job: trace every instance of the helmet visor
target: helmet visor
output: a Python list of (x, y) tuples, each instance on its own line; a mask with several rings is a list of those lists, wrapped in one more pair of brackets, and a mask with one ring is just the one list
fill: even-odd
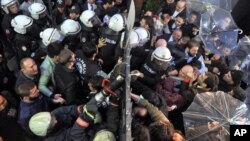
[(167, 68), (170, 66), (170, 62), (165, 62), (154, 58), (152, 64), (153, 62), (153, 67), (158, 70), (160, 71), (164, 71), (168, 69)]
[(61, 34), (61, 33), (56, 30), (55, 30), (51, 37), (51, 39), (50, 39), (52, 42), (57, 41), (62, 42), (64, 40), (65, 36)]
[(94, 15), (96, 16), (94, 16), (90, 19), (88, 20), (92, 23), (93, 27), (97, 27), (102, 25), (102, 23), (98, 16)]

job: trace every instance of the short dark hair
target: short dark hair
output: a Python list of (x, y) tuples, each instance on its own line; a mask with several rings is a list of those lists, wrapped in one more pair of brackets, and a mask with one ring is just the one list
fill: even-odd
[(98, 91), (100, 91), (102, 88), (102, 82), (104, 78), (101, 76), (96, 75), (96, 76), (91, 77), (89, 81), (89, 83), (91, 83), (93, 88), (97, 90)]
[(150, 134), (151, 138), (157, 141), (172, 141), (172, 137), (174, 132), (174, 128), (172, 124), (169, 122), (170, 123), (166, 123), (161, 121), (157, 121), (150, 124), (149, 128), (150, 132)]
[(200, 70), (202, 67), (202, 65), (200, 61), (196, 59), (194, 59), (189, 63), (187, 63), (193, 67), (196, 67)]
[(96, 43), (90, 42), (88, 43), (84, 45), (83, 44), (82, 50), (85, 57), (90, 58), (94, 55), (94, 53), (98, 52), (97, 51), (97, 48), (95, 44)]
[(72, 51), (66, 48), (62, 50), (61, 51), (59, 55), (59, 63), (63, 65), (65, 65), (70, 62), (71, 57), (73, 53)]
[(134, 133), (133, 131), (134, 140), (132, 141), (150, 141), (150, 134), (149, 129), (145, 126), (141, 125), (137, 125), (135, 128)]
[(26, 80), (21, 82), (20, 83), (17, 87), (16, 92), (22, 99), (24, 96), (29, 96), (30, 92), (30, 90), (34, 88), (36, 85), (33, 81), (29, 80)]
[(147, 23), (150, 28), (151, 30), (154, 26), (154, 22), (152, 17), (148, 16), (145, 16), (141, 19), (143, 19), (146, 21), (146, 25)]
[(191, 48), (195, 46), (200, 47), (201, 46), (200, 42), (197, 41), (193, 39), (189, 40), (187, 44), (187, 48), (191, 49)]
[(108, 4), (106, 3), (111, 4), (112, 4), (113, 0), (103, 0), (103, 4)]
[(55, 42), (48, 45), (48, 47), (47, 52), (48, 50), (48, 55), (51, 59), (52, 58), (59, 55), (62, 49), (64, 48), (62, 44)]

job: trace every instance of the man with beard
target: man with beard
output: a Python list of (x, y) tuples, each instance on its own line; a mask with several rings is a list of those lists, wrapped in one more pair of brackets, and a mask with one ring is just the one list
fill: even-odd
[(37, 39), (39, 39), (38, 32), (36, 26), (33, 22), (33, 19), (27, 16), (23, 15), (19, 15), (15, 17), (11, 22), (12, 27), (13, 27), (16, 34), (14, 38), (14, 44), (15, 50), (16, 48), (18, 63), (22, 58), (34, 56), (34, 52), (36, 51), (39, 46), (38, 47)]
[(37, 87), (34, 82), (28, 80), (20, 83), (17, 88), (17, 93), (20, 97), (21, 99), (19, 109), (18, 118), (18, 122), (24, 130), (28, 133), (31, 131), (29, 131), (28, 122), (31, 116), (39, 112), (45, 111), (49, 111), (49, 104), (53, 102), (53, 103), (60, 104), (58, 103), (63, 104), (64, 102), (64, 98), (63, 100), (60, 96), (53, 98), (55, 99), (49, 99), (40, 94), (40, 93)]
[(39, 30), (38, 34), (39, 33), (46, 28), (47, 28), (51, 27), (51, 23), (48, 18), (46, 10), (46, 6), (40, 3), (34, 3), (30, 5), (28, 9), (29, 12), (31, 16), (34, 20), (34, 22), (38, 27), (38, 32)]
[(186, 57), (183, 63), (183, 67), (186, 64), (193, 63), (197, 61), (199, 61), (201, 64), (201, 68), (199, 70), (200, 74), (204, 74), (207, 70), (207, 69), (204, 62), (203, 56), (199, 54), (200, 45), (202, 45), (199, 42), (193, 39), (191, 40), (187, 43), (187, 45), (185, 51)]
[(170, 52), (168, 48), (164, 46), (159, 46), (161, 47), (157, 47), (153, 52), (149, 54), (143, 65), (141, 66), (140, 70), (140, 74), (137, 80), (141, 82), (150, 88), (154, 88), (154, 86), (160, 82), (165, 78), (169, 68), (172, 57)]

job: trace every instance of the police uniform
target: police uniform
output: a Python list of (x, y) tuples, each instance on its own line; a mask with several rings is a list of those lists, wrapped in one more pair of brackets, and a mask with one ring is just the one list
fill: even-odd
[(106, 42), (106, 46), (102, 47), (99, 51), (99, 58), (101, 58), (102, 59), (104, 63), (103, 64), (103, 71), (107, 73), (108, 73), (112, 70), (116, 63), (119, 58), (119, 57), (121, 53), (121, 48), (117, 46), (120, 40), (120, 36), (121, 36), (120, 32), (117, 32), (113, 31), (107, 27), (102, 27), (100, 30), (100, 37), (104, 38)]
[(97, 41), (98, 37), (97, 30), (93, 29), (95, 28), (91, 28), (84, 26), (82, 23), (82, 33), (81, 42), (84, 44), (91, 42), (95, 43), (99, 42)]
[(39, 47), (36, 40), (30, 36), (28, 35), (24, 35), (17, 33), (16, 34), (14, 38), (14, 45), (16, 50), (18, 62), (23, 58), (28, 57), (32, 57), (32, 53), (36, 51), (35, 50)]
[(147, 86), (151, 88), (155, 88), (153, 87), (160, 82), (164, 79), (165, 79), (167, 73), (169, 68), (165, 69), (167, 70), (162, 70), (158, 69), (155, 65), (151, 60), (151, 53), (150, 53), (142, 66), (141, 65), (140, 72), (144, 74), (144, 77), (142, 78), (138, 78), (138, 80)]
[(20, 15), (24, 12), (20, 11), (16, 14), (10, 14), (12, 13), (7, 14), (4, 14), (4, 16), (2, 22), (2, 28), (6, 36), (9, 41), (13, 40), (15, 33), (13, 30), (13, 28), (11, 26), (11, 21), (15, 16)]
[(46, 18), (35, 20), (34, 19), (34, 23), (38, 26), (38, 32), (39, 30), (38, 34), (39, 33), (47, 28), (53, 27), (52, 26), (52, 21), (48, 18), (50, 17), (44, 17)]

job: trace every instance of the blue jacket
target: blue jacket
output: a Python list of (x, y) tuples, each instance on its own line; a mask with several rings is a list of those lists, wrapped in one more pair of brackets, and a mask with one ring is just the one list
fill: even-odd
[(48, 98), (43, 96), (42, 94), (38, 99), (31, 103), (27, 103), (23, 101), (20, 102), (19, 113), (18, 118), (18, 122), (22, 127), (23, 128), (27, 131), (29, 132), (29, 119), (35, 114), (40, 112), (49, 111), (49, 104), (50, 102)]

